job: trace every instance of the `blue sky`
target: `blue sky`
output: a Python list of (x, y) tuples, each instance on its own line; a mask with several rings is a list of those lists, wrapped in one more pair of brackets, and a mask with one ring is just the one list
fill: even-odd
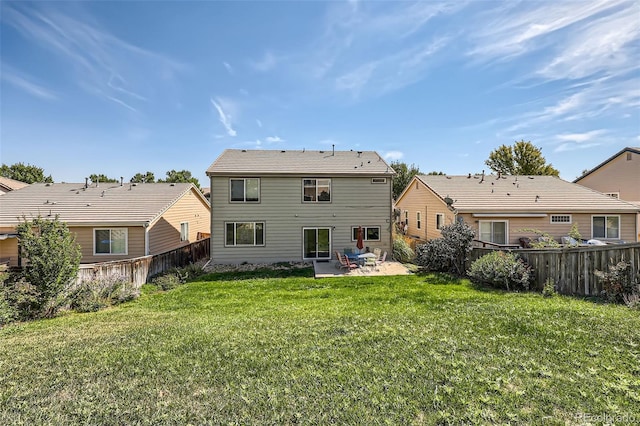
[(640, 146), (640, 1), (605, 1), (570, 1), (339, 2), (247, 2), (1, 2), (1, 67), (0, 154), (2, 163), (25, 162), (43, 167), (56, 181), (79, 182), (93, 172), (128, 179), (138, 172), (152, 171), (159, 178), (169, 169), (188, 169), (206, 186), (205, 170), (225, 148), (259, 149), (351, 149), (376, 150), (387, 159), (417, 164), (423, 172), (442, 171), (451, 175), (482, 171), (490, 150), (522, 139), (532, 141), (568, 181), (627, 146)]

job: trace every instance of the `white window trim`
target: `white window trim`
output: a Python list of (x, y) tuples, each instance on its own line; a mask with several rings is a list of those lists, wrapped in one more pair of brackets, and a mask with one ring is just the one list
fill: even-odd
[(408, 227), (409, 221), (409, 212), (408, 210), (404, 210), (404, 222)]
[[(128, 255), (128, 228), (124, 228), (120, 227), (121, 228), (93, 228), (93, 256), (123, 256)], [(106, 230), (110, 231), (110, 242), (111, 240), (111, 231), (116, 230), (125, 230), (125, 253), (111, 253), (111, 242), (110, 245), (110, 253), (100, 253), (96, 252), (96, 231), (101, 231)]]
[[(439, 230), (444, 226), (445, 222), (445, 214), (441, 213), (436, 213), (436, 229)], [(438, 225), (438, 217), (440, 217), (442, 218), (441, 222), (441, 226), (439, 228)]]
[[(229, 178), (229, 203), (251, 203), (256, 204), (261, 202), (261, 179), (253, 177), (241, 178), (237, 178)], [(256, 179), (258, 182), (258, 200), (254, 201), (248, 201), (246, 196), (247, 190), (247, 179)], [(243, 200), (232, 200), (232, 180), (243, 180)]]
[[(189, 222), (187, 221), (180, 223), (180, 240), (181, 242), (190, 240), (189, 239)], [(183, 236), (182, 229), (183, 225), (186, 225), (186, 234), (183, 239)]]
[(421, 229), (422, 222), (421, 219), (421, 213), (422, 212), (418, 211), (416, 213), (416, 225), (417, 229)]
[[(266, 244), (266, 223), (263, 221), (231, 221), (227, 222), (224, 222), (224, 247), (264, 247)], [(236, 244), (236, 228), (235, 224), (250, 223), (254, 224), (254, 244)], [(262, 224), (263, 242), (262, 244), (256, 244), (255, 231), (255, 224)], [(233, 237), (234, 244), (227, 244), (227, 224), (234, 224), (234, 239)]]
[[(610, 214), (603, 214), (599, 215), (591, 215), (591, 239), (610, 240), (622, 240), (622, 224), (620, 215)], [(595, 217), (605, 217), (605, 234), (607, 231), (606, 222), (607, 218), (612, 217), (618, 217), (618, 237), (613, 238), (608, 236), (604, 237), (595, 237), (594, 235), (593, 222)]]
[[(572, 224), (572, 215), (570, 214), (551, 214), (550, 217), (550, 224)], [(560, 221), (554, 221), (554, 218), (559, 217), (564, 217), (567, 216), (569, 217), (569, 221), (568, 222)]]
[[(381, 231), (382, 227), (377, 225), (375, 226), (362, 226), (363, 232), (363, 240), (364, 242), (371, 241), (381, 241)], [(380, 238), (376, 239), (369, 239), (367, 238), (367, 234), (366, 230), (369, 228), (377, 228), (378, 230), (378, 234)], [(351, 242), (356, 241), (358, 240), (353, 238), (354, 232), (354, 230), (358, 230), (358, 226), (352, 226), (351, 231)]]
[[(310, 204), (328, 204), (332, 203), (333, 199), (332, 180), (331, 178), (325, 178), (305, 177), (307, 178), (302, 178), (301, 183), (302, 195), (301, 193), (302, 202)], [(315, 190), (316, 194), (315, 197), (315, 201), (306, 201), (304, 198), (305, 187), (304, 180), (315, 180)], [(323, 201), (319, 200), (318, 187), (318, 180), (327, 180), (329, 185), (329, 201)]]
[[(481, 227), (482, 223), (490, 223), (501, 222), (505, 223), (505, 245), (508, 245), (510, 240), (509, 237), (509, 221), (507, 220), (480, 220), (478, 224), (478, 239), (482, 238), (481, 237)], [(493, 243), (496, 244), (501, 244), (499, 243)]]

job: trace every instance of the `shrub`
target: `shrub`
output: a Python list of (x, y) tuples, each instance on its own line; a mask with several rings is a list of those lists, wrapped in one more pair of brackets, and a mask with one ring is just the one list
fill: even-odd
[(201, 264), (190, 264), (184, 267), (173, 268), (161, 275), (155, 277), (152, 281), (152, 283), (161, 289), (166, 291), (174, 288), (205, 274), (204, 270)]
[(555, 240), (553, 236), (543, 231), (536, 229), (525, 228), (517, 230), (520, 232), (528, 232), (533, 233), (539, 236), (535, 239), (531, 239), (529, 243), (531, 247), (536, 249), (549, 248), (557, 248), (561, 245)]
[(3, 315), (5, 318), (5, 323), (16, 320), (25, 320), (33, 318), (37, 315), (41, 307), (41, 295), (37, 288), (22, 278), (15, 281), (16, 276), (10, 276), (2, 285), (0, 297), (3, 300), (2, 305)]
[(516, 254), (509, 252), (495, 251), (484, 256), (473, 262), (468, 273), (469, 276), (472, 281), (479, 284), (485, 284), (508, 290), (528, 290), (532, 279), (532, 275), (530, 267), (520, 258)]
[(409, 263), (414, 259), (415, 255), (413, 250), (407, 242), (402, 236), (395, 236), (393, 243), (393, 259), (399, 262), (405, 263)]
[(626, 295), (633, 294), (640, 277), (635, 277), (635, 281), (631, 276), (630, 267), (630, 262), (621, 261), (616, 264), (611, 263), (608, 267), (609, 271), (607, 272), (596, 270), (594, 272), (597, 277), (602, 280), (603, 288), (602, 294), (608, 301), (620, 303), (624, 302), (623, 297)]
[(640, 310), (640, 284), (635, 287), (633, 293), (629, 294), (623, 294), (623, 300), (626, 306), (630, 308), (631, 309)]
[(174, 288), (181, 285), (185, 282), (177, 273), (165, 273), (167, 274), (160, 275), (156, 277), (152, 280), (152, 284), (156, 285), (159, 288), (166, 291)]
[(106, 277), (102, 277), (91, 281), (84, 282), (75, 287), (68, 295), (68, 299), (70, 308), (79, 312), (91, 312), (132, 300), (139, 296), (139, 290), (125, 278), (116, 275)]
[(81, 254), (79, 246), (65, 223), (60, 221), (56, 215), (55, 219), (46, 219), (39, 217), (30, 221), (25, 220), (17, 226), (18, 235), (24, 256), (28, 262), (21, 274), (22, 278), (31, 285), (35, 287), (35, 291), (29, 293), (36, 297), (34, 309), (29, 311), (32, 317), (53, 317), (64, 302), (64, 293), (69, 284), (76, 278)]
[(434, 239), (417, 247), (416, 263), (429, 271), (448, 272), (454, 273), (458, 275), (464, 275), (468, 254), (472, 249), (472, 241), (475, 235), (473, 229), (465, 223), (455, 223), (441, 227), (442, 238)]

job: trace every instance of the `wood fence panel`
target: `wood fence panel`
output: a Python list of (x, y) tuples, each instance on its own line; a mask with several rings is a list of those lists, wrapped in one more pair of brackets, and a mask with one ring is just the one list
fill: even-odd
[[(627, 244), (599, 246), (559, 248), (502, 250), (516, 253), (521, 257), (532, 267), (534, 278), (533, 288), (540, 292), (548, 279), (552, 279), (557, 287), (559, 293), (571, 295), (596, 296), (602, 292), (602, 283), (595, 274), (596, 270), (609, 271), (609, 265), (624, 261), (630, 263), (630, 278), (636, 277), (640, 270), (640, 243)], [(482, 256), (499, 249), (489, 248), (474, 248), (470, 255), (469, 264)]]
[(106, 262), (80, 265), (76, 281), (76, 284), (114, 276), (122, 277), (132, 283), (138, 288), (155, 276), (175, 267), (183, 267), (196, 262), (210, 257), (210, 240), (207, 238), (170, 251), (155, 255), (117, 261)]

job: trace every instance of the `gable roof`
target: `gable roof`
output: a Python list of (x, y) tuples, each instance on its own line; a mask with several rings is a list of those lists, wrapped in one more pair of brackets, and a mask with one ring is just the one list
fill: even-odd
[(147, 223), (151, 224), (176, 202), (191, 190), (208, 205), (208, 203), (197, 188), (190, 183), (156, 183), (134, 184), (101, 184), (97, 186), (93, 184), (86, 188), (83, 183), (56, 183), (52, 184), (36, 183), (17, 191), (12, 191), (2, 196), (0, 203), (0, 226), (14, 226), (21, 222), (23, 217), (30, 219), (39, 215), (45, 217), (58, 215), (61, 220), (72, 226), (141, 226)]
[(393, 176), (396, 172), (374, 151), (343, 151), (279, 150), (243, 150), (227, 149), (214, 161), (207, 171), (208, 176), (253, 175), (311, 175), (315, 176), (356, 175), (376, 175)]
[(448, 197), (454, 201), (452, 205), (459, 213), (529, 213), (570, 212), (595, 213), (599, 212), (614, 213), (636, 213), (640, 210), (638, 206), (616, 199), (577, 184), (571, 183), (554, 176), (504, 176), (499, 178), (495, 175), (477, 176), (450, 176), (418, 175), (417, 178), (443, 200)]
[(0, 190), (2, 190), (6, 192), (15, 190), (23, 188), (29, 185), (27, 183), (13, 179), (1, 176), (0, 177)]
[(640, 155), (640, 147), (626, 147), (621, 150), (595, 167), (573, 181), (575, 183), (577, 183), (584, 178), (607, 164), (624, 153), (629, 152), (634, 153)]

